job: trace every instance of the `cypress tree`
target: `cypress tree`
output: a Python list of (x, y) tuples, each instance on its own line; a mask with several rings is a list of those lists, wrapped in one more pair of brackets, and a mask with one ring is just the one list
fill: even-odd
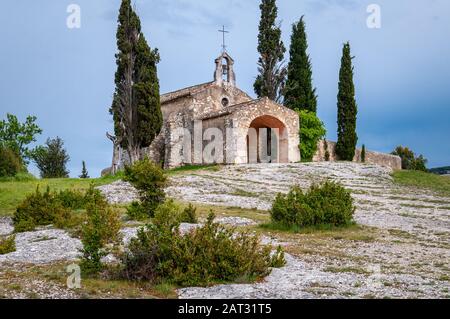
[(336, 154), (340, 160), (349, 161), (353, 160), (358, 139), (356, 131), (357, 109), (357, 105), (355, 99), (355, 90), (353, 80), (353, 70), (351, 53), (350, 49), (350, 45), (348, 42), (344, 44), (339, 77), (339, 90), (337, 99), (338, 117), (338, 141), (336, 147)]
[(80, 176), (78, 177), (81, 179), (88, 179), (89, 177), (89, 176), (86, 166), (85, 161), (82, 161), (82, 171)]
[(361, 155), (361, 162), (364, 163), (366, 162), (366, 149), (365, 145), (362, 146)]
[(317, 99), (316, 90), (312, 84), (312, 68), (309, 55), (307, 53), (308, 44), (306, 35), (304, 18), (303, 15), (298, 22), (292, 26), (292, 30), (290, 50), (290, 61), (288, 65), (287, 79), (286, 84), (284, 98), (284, 105), (292, 109), (305, 110), (316, 113), (317, 109)]
[(260, 55), (258, 62), (258, 75), (255, 81), (254, 86), (255, 92), (259, 98), (263, 97), (267, 97), (272, 100), (279, 102), (282, 98), (282, 93), (285, 81), (287, 71), (282, 62), (286, 49), (281, 39), (281, 31), (280, 27), (276, 22), (278, 11), (275, 0), (262, 0), (260, 6), (261, 14), (261, 18), (259, 26), (258, 45), (258, 51)]
[(156, 66), (160, 59), (157, 49), (151, 50), (142, 32), (139, 18), (131, 6), (131, 0), (122, 0), (118, 18), (117, 41), (118, 52), (116, 58), (117, 70), (115, 76), (116, 87), (110, 112), (113, 116), (116, 137), (121, 146), (127, 150), (131, 163), (140, 159), (140, 149), (148, 147), (159, 133), (162, 127), (162, 114), (160, 106), (159, 84)]

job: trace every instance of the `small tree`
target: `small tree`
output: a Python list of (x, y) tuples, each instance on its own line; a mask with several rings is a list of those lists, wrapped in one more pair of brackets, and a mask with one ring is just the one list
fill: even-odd
[(82, 171), (80, 176), (78, 176), (82, 179), (86, 179), (90, 178), (86, 167), (85, 161), (82, 161)]
[(19, 122), (16, 116), (8, 113), (6, 120), (0, 120), (0, 143), (17, 153), (25, 164), (27, 164), (32, 155), (33, 151), (27, 146), (33, 142), (36, 142), (36, 136), (42, 133), (42, 131), (35, 123), (37, 118), (34, 116), (28, 116), (23, 124)]
[(300, 121), (300, 149), (302, 161), (311, 161), (315, 154), (317, 150), (317, 146), (319, 141), (325, 137), (326, 131), (323, 123), (315, 114), (315, 113), (304, 110), (299, 111)]
[(330, 153), (328, 148), (328, 144), (327, 140), (324, 140), (325, 156), (325, 161), (328, 161), (326, 162), (330, 161), (330, 156), (331, 158)]
[(64, 144), (61, 138), (57, 137), (54, 139), (47, 139), (45, 146), (38, 147), (33, 155), (33, 160), (36, 164), (40, 172), (41, 178), (67, 178), (69, 173), (66, 167), (67, 162), (71, 159), (64, 148)]
[(156, 209), (160, 204), (164, 202), (165, 198), (164, 188), (167, 182), (167, 178), (163, 169), (151, 161), (147, 157), (145, 159), (134, 163), (133, 165), (125, 167), (125, 176), (124, 180), (131, 183), (137, 190), (140, 198), (140, 202), (133, 202), (128, 211), (128, 215), (134, 219), (144, 219), (149, 217), (153, 217)]
[(408, 170), (412, 170), (427, 171), (426, 164), (427, 164), (427, 160), (425, 159), (423, 155), (418, 155), (420, 156), (416, 157), (414, 152), (410, 149), (407, 147), (399, 146), (390, 154), (395, 155), (400, 157), (402, 161), (402, 169)]
[(286, 49), (281, 39), (281, 31), (280, 27), (276, 22), (278, 11), (275, 0), (262, 0), (260, 5), (261, 17), (259, 26), (258, 45), (258, 51), (260, 55), (258, 62), (258, 75), (255, 81), (254, 86), (255, 92), (259, 98), (263, 97), (267, 97), (272, 100), (278, 102), (282, 99), (282, 92), (284, 88), (285, 80), (287, 71), (285, 66), (283, 66), (283, 60)]
[(338, 107), (338, 141), (336, 147), (336, 154), (340, 160), (348, 161), (352, 161), (355, 155), (356, 146), (358, 139), (356, 131), (357, 109), (357, 105), (355, 99), (355, 89), (353, 81), (353, 71), (352, 60), (353, 58), (350, 51), (350, 44), (346, 43), (343, 48), (343, 52), (339, 77), (339, 87), (337, 107)]
[(105, 199), (98, 190), (92, 188), (88, 191), (91, 193), (90, 201), (87, 205), (87, 219), (82, 228), (82, 242), (83, 246), (81, 267), (84, 273), (90, 274), (94, 274), (102, 270), (103, 266), (101, 260), (105, 256), (111, 251), (107, 246), (109, 244), (117, 244), (120, 239), (120, 232), (121, 225), (119, 212), (109, 207)]
[(366, 149), (365, 145), (362, 146), (361, 155), (361, 162), (364, 163), (366, 162)]

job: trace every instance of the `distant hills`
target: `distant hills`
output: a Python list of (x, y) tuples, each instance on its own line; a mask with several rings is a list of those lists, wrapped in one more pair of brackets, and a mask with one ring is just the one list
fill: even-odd
[(430, 169), (428, 170), (432, 173), (442, 175), (450, 174), (450, 166), (445, 166), (447, 167), (442, 167)]

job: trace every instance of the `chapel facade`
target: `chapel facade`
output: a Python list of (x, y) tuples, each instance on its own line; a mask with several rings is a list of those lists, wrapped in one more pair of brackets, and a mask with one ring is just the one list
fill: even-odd
[[(198, 165), (216, 163), (222, 164), (273, 163), (288, 163), (300, 161), (299, 140), (299, 117), (296, 112), (267, 98), (253, 99), (236, 86), (236, 76), (234, 70), (234, 61), (225, 50), (215, 61), (215, 68), (213, 81), (161, 95), (161, 106), (164, 122), (162, 131), (149, 148), (142, 150), (143, 154), (156, 162), (163, 162), (165, 168), (173, 168), (189, 164)], [(126, 153), (117, 146), (114, 151), (113, 162), (113, 168), (118, 169), (127, 162)], [(211, 145), (218, 145), (222, 146), (211, 149)], [(206, 152), (215, 156), (205, 156)]]

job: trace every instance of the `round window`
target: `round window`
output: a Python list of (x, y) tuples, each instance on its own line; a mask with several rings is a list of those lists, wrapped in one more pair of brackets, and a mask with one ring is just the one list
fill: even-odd
[(228, 98), (223, 98), (221, 102), (224, 107), (227, 107), (229, 105), (229, 101)]

